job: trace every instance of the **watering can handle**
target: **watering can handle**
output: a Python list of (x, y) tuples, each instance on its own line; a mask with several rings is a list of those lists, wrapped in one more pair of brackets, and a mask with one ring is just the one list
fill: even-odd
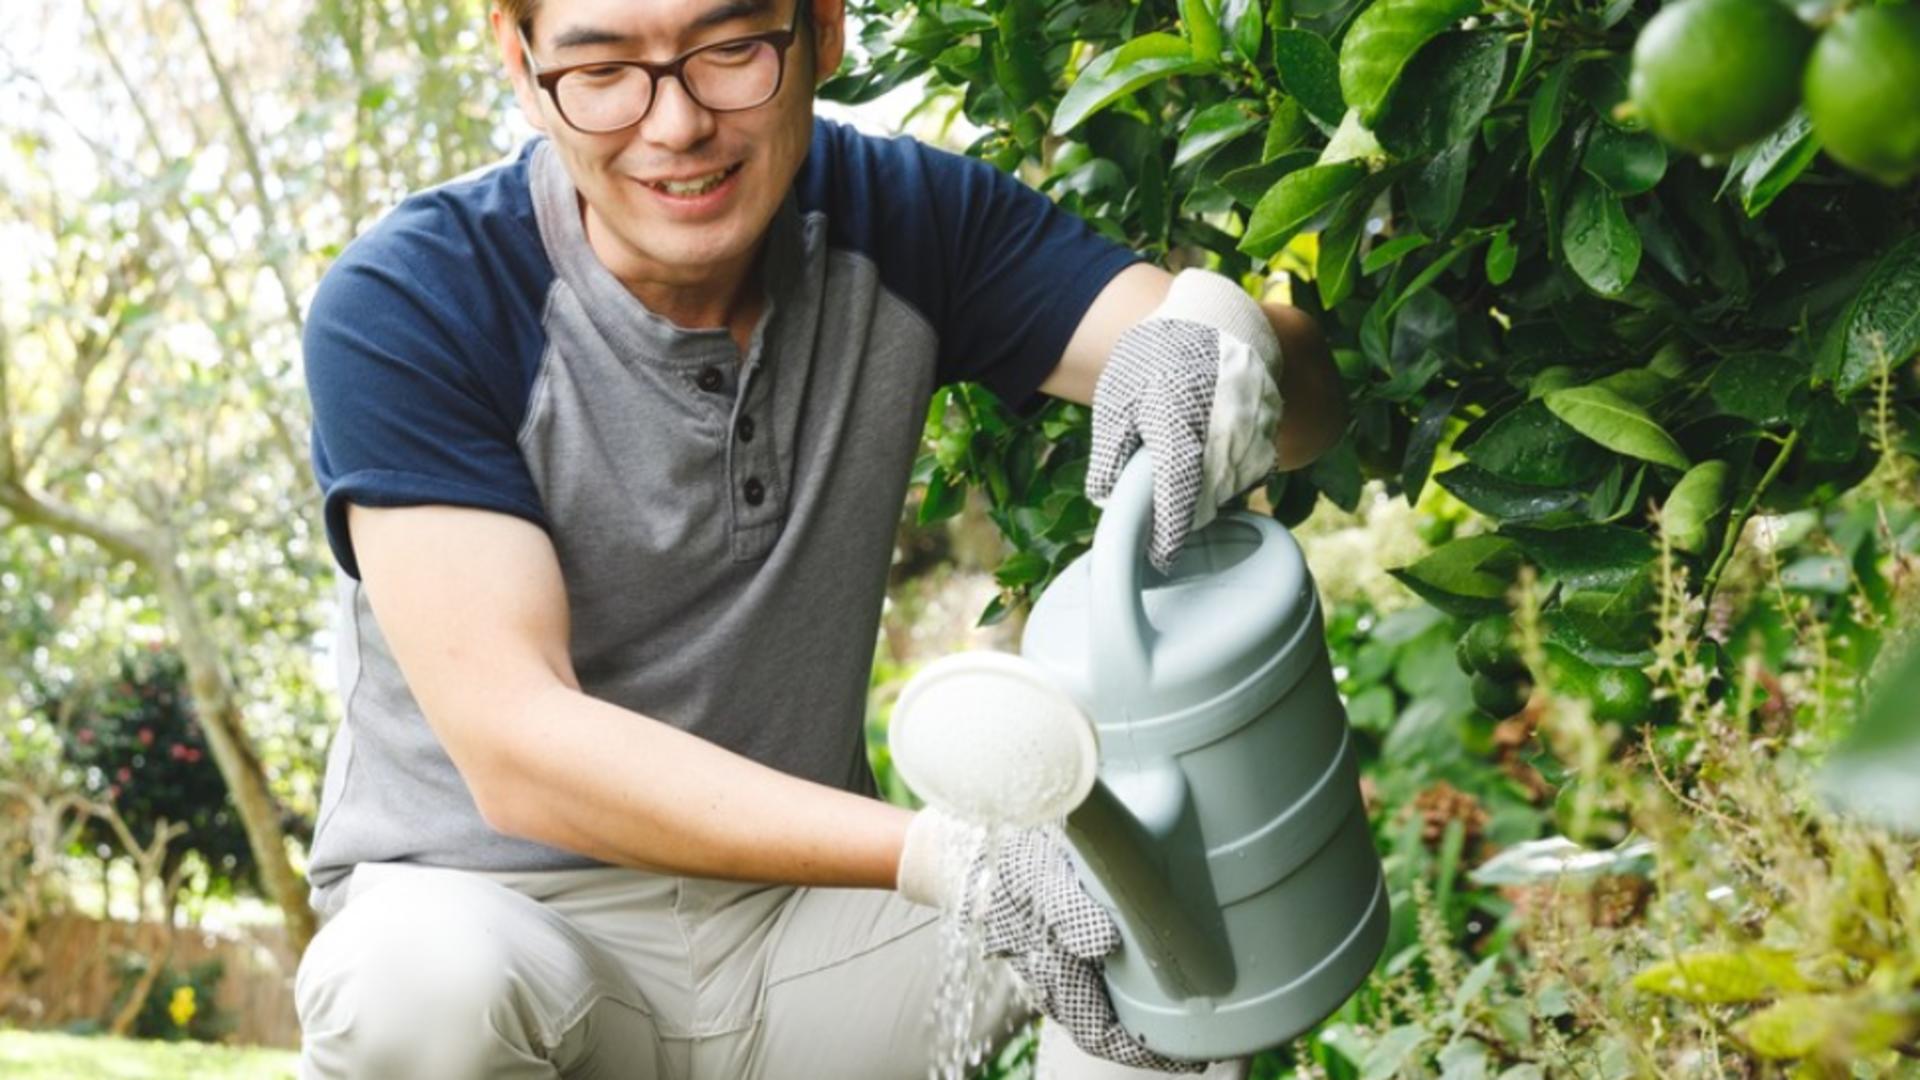
[(1091, 557), (1091, 634), (1096, 691), (1105, 707), (1100, 710), (1104, 723), (1127, 716), (1128, 706), (1140, 702), (1148, 680), (1151, 639), (1143, 600), (1142, 581), (1155, 573), (1146, 557), (1153, 511), (1153, 472), (1151, 455), (1143, 449), (1134, 454), (1121, 471), (1095, 533)]

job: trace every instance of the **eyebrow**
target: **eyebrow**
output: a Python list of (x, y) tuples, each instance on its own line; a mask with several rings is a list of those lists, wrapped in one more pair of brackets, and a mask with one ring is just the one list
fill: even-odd
[[(698, 31), (757, 15), (770, 10), (770, 0), (729, 0), (695, 17), (688, 29)], [(558, 50), (579, 47), (605, 45), (633, 45), (639, 40), (634, 36), (591, 26), (575, 26), (560, 32), (554, 39), (554, 48)]]

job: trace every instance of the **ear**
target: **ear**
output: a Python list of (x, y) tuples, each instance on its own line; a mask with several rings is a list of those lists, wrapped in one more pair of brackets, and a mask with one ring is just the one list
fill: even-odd
[(844, 56), (845, 46), (845, 0), (799, 0), (811, 4), (815, 44), (815, 67), (814, 76), (816, 87), (836, 74)]
[(548, 131), (547, 121), (540, 105), (541, 93), (531, 80), (520, 43), (520, 38), (512, 19), (496, 5), (490, 12), (490, 24), (503, 65), (514, 88), (516, 100), (524, 116), (535, 129), (544, 133)]

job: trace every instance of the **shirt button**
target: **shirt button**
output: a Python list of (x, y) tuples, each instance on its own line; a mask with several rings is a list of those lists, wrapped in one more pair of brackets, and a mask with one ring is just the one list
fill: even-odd
[(758, 478), (749, 478), (743, 484), (743, 495), (746, 502), (749, 506), (759, 506), (765, 499), (765, 487)]
[(708, 392), (715, 392), (721, 389), (724, 379), (720, 370), (712, 365), (701, 369), (696, 378), (696, 384), (700, 390)]
[(755, 433), (755, 424), (750, 416), (742, 416), (739, 420), (737, 426), (737, 436), (743, 442), (751, 442)]

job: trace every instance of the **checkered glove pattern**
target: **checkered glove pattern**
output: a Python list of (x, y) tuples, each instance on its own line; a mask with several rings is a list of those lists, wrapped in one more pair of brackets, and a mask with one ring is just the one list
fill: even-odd
[(982, 861), (975, 873), (989, 873), (983, 938), (986, 955), (1006, 958), (1026, 985), (1041, 1012), (1066, 1029), (1077, 1045), (1090, 1054), (1125, 1065), (1171, 1073), (1202, 1072), (1205, 1063), (1172, 1061), (1152, 1051), (1121, 1026), (1104, 983), (1104, 959), (1120, 947), (1121, 936), (1110, 915), (1081, 886), (1062, 839), (1037, 829), (1010, 832), (1002, 838), (990, 871)]
[(1190, 268), (1176, 277), (1165, 302), (1118, 338), (1095, 389), (1092, 452), (1085, 488), (1091, 501), (1104, 505), (1129, 458), (1143, 447), (1153, 460), (1153, 507), (1149, 560), (1163, 574), (1171, 568), (1188, 534), (1212, 521), (1217, 506), (1263, 480), (1275, 463), (1272, 436), (1280, 417), (1278, 340), (1263, 310), (1236, 284), (1217, 274)]

